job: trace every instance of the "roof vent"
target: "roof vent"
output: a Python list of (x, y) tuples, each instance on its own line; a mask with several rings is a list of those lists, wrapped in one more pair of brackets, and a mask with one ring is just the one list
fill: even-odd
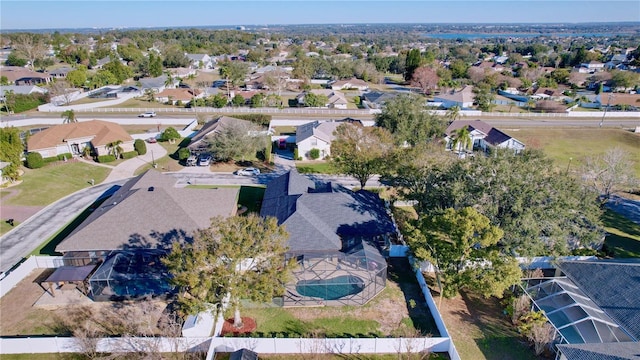
[(154, 192), (154, 187), (152, 186), (151, 185), (148, 189), (148, 191), (152, 192), (153, 190)]

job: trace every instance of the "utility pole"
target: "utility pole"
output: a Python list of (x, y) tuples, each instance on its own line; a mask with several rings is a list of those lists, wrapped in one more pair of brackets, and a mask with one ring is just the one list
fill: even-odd
[(600, 129), (603, 125), (603, 121), (604, 123), (605, 116), (610, 105), (613, 94), (611, 93), (609, 93), (608, 101), (603, 113), (603, 116), (599, 124)]

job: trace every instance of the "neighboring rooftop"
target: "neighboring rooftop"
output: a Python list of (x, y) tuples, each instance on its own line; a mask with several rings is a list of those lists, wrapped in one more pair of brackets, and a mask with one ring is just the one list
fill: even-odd
[(559, 344), (558, 347), (564, 357), (560, 359), (573, 360), (636, 360), (640, 359), (640, 343), (634, 342), (624, 342), (620, 343), (610, 343), (604, 344), (600, 343), (592, 344)]
[(29, 137), (27, 147), (29, 151), (40, 149), (52, 148), (69, 140), (81, 138), (92, 137), (91, 142), (94, 146), (102, 146), (118, 140), (125, 142), (133, 140), (124, 128), (118, 124), (112, 122), (96, 120), (78, 122), (63, 124), (50, 127)]

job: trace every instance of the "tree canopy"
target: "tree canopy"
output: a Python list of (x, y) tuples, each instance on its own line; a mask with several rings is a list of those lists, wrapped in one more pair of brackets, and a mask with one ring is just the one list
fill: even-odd
[(218, 311), (228, 295), (230, 304), (235, 311), (235, 326), (241, 326), (240, 309), (242, 300), (249, 300), (257, 302), (266, 302), (283, 293), (288, 273), (284, 256), (288, 235), (282, 226), (278, 226), (275, 218), (263, 218), (252, 214), (248, 216), (226, 218), (214, 217), (209, 228), (197, 231), (192, 242), (182, 243), (174, 242), (172, 251), (162, 260), (173, 276), (171, 281), (181, 289), (178, 300), (184, 312), (192, 314), (203, 311)]
[(336, 138), (332, 141), (331, 148), (331, 162), (338, 170), (345, 174), (353, 176), (359, 181), (361, 188), (364, 188), (367, 181), (372, 176), (377, 173), (382, 173), (382, 170), (389, 161), (393, 153), (394, 146), (392, 137), (388, 131), (382, 128), (374, 127), (364, 127), (352, 124), (346, 123), (341, 125), (336, 129), (335, 134)]
[(492, 225), (489, 219), (471, 207), (465, 207), (459, 210), (448, 208), (442, 214), (421, 217), (409, 237), (409, 245), (416, 258), (429, 261), (437, 266), (442, 277), (443, 295), (447, 297), (455, 296), (459, 290), (466, 289), (473, 290), (487, 297), (492, 296), (501, 297), (505, 290), (519, 281), (521, 277), (521, 271), (515, 258), (501, 255), (497, 246), (504, 233), (499, 227)]
[(522, 256), (557, 255), (569, 254), (571, 250), (582, 247), (598, 248), (603, 239), (597, 194), (584, 187), (579, 181), (554, 166), (552, 161), (538, 151), (528, 150), (518, 155), (505, 151), (495, 151), (490, 157), (481, 156), (459, 160), (451, 160), (426, 154), (414, 154), (414, 159), (405, 160), (388, 180), (393, 185), (397, 186), (401, 194), (409, 200), (416, 200), (418, 213), (428, 215), (440, 214), (449, 208), (459, 209), (472, 206), (502, 229), (505, 235), (501, 241), (502, 250)]
[(445, 121), (436, 115), (431, 113), (425, 109), (425, 99), (415, 94), (403, 94), (386, 102), (385, 107), (380, 114), (376, 114), (376, 125), (385, 128), (393, 134), (398, 144), (402, 144), (406, 143), (413, 146), (421, 143), (425, 143), (434, 138), (443, 135), (445, 128)]
[(268, 141), (267, 137), (260, 134), (261, 128), (255, 125), (247, 122), (235, 122), (224, 126), (220, 131), (208, 139), (209, 143), (209, 149), (218, 161), (241, 160), (255, 157), (257, 152), (264, 149)]
[(20, 138), (20, 130), (12, 126), (10, 127), (0, 127), (0, 161), (7, 162), (11, 164), (2, 169), (2, 176), (14, 180), (18, 180), (18, 171), (22, 162), (21, 163), (21, 158), (24, 152), (24, 146), (21, 138)]

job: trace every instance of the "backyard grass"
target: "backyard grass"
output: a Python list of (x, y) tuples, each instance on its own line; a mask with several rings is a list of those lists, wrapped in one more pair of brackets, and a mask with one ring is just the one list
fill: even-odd
[(296, 126), (274, 126), (273, 129), (275, 135), (291, 135), (296, 134)]
[(3, 219), (3, 220), (0, 221), (0, 235), (2, 235), (8, 232), (19, 225), (20, 223), (16, 221), (15, 220), (12, 227), (8, 222)]
[(307, 163), (309, 162), (304, 163), (296, 162), (296, 167), (299, 173), (306, 174), (312, 174), (316, 173), (321, 174), (337, 174), (337, 170), (328, 162), (319, 162)]
[(640, 225), (632, 221), (610, 209), (607, 209), (602, 217), (607, 233), (604, 244), (604, 252), (608, 255), (615, 258), (640, 258)]
[(611, 148), (620, 147), (628, 153), (634, 163), (635, 175), (640, 178), (640, 136), (630, 131), (620, 129), (598, 128), (591, 129), (577, 128), (554, 128), (525, 128), (513, 129), (501, 128), (501, 130), (523, 142), (528, 148), (540, 149), (551, 158), (555, 160), (556, 164), (563, 169), (568, 169), (573, 173), (579, 174), (581, 168), (585, 163), (586, 157), (602, 154)]
[(36, 206), (46, 206), (56, 201), (65, 196), (87, 187), (91, 186), (90, 181), (93, 178), (96, 184), (102, 182), (108, 175), (111, 169), (87, 164), (79, 162), (69, 162), (65, 163), (57, 163), (38, 169), (25, 169), (22, 183), (10, 189), (17, 190), (19, 193), (2, 202), (7, 205)]
[(289, 308), (254, 306), (248, 306), (242, 312), (242, 316), (254, 318), (257, 324), (257, 329), (251, 336), (284, 337), (318, 336), (327, 337), (352, 337), (419, 336), (439, 336), (439, 333), (428, 308), (422, 299), (421, 290), (406, 259), (394, 258), (389, 261), (387, 285), (383, 291), (365, 305), (359, 306), (300, 308)]

